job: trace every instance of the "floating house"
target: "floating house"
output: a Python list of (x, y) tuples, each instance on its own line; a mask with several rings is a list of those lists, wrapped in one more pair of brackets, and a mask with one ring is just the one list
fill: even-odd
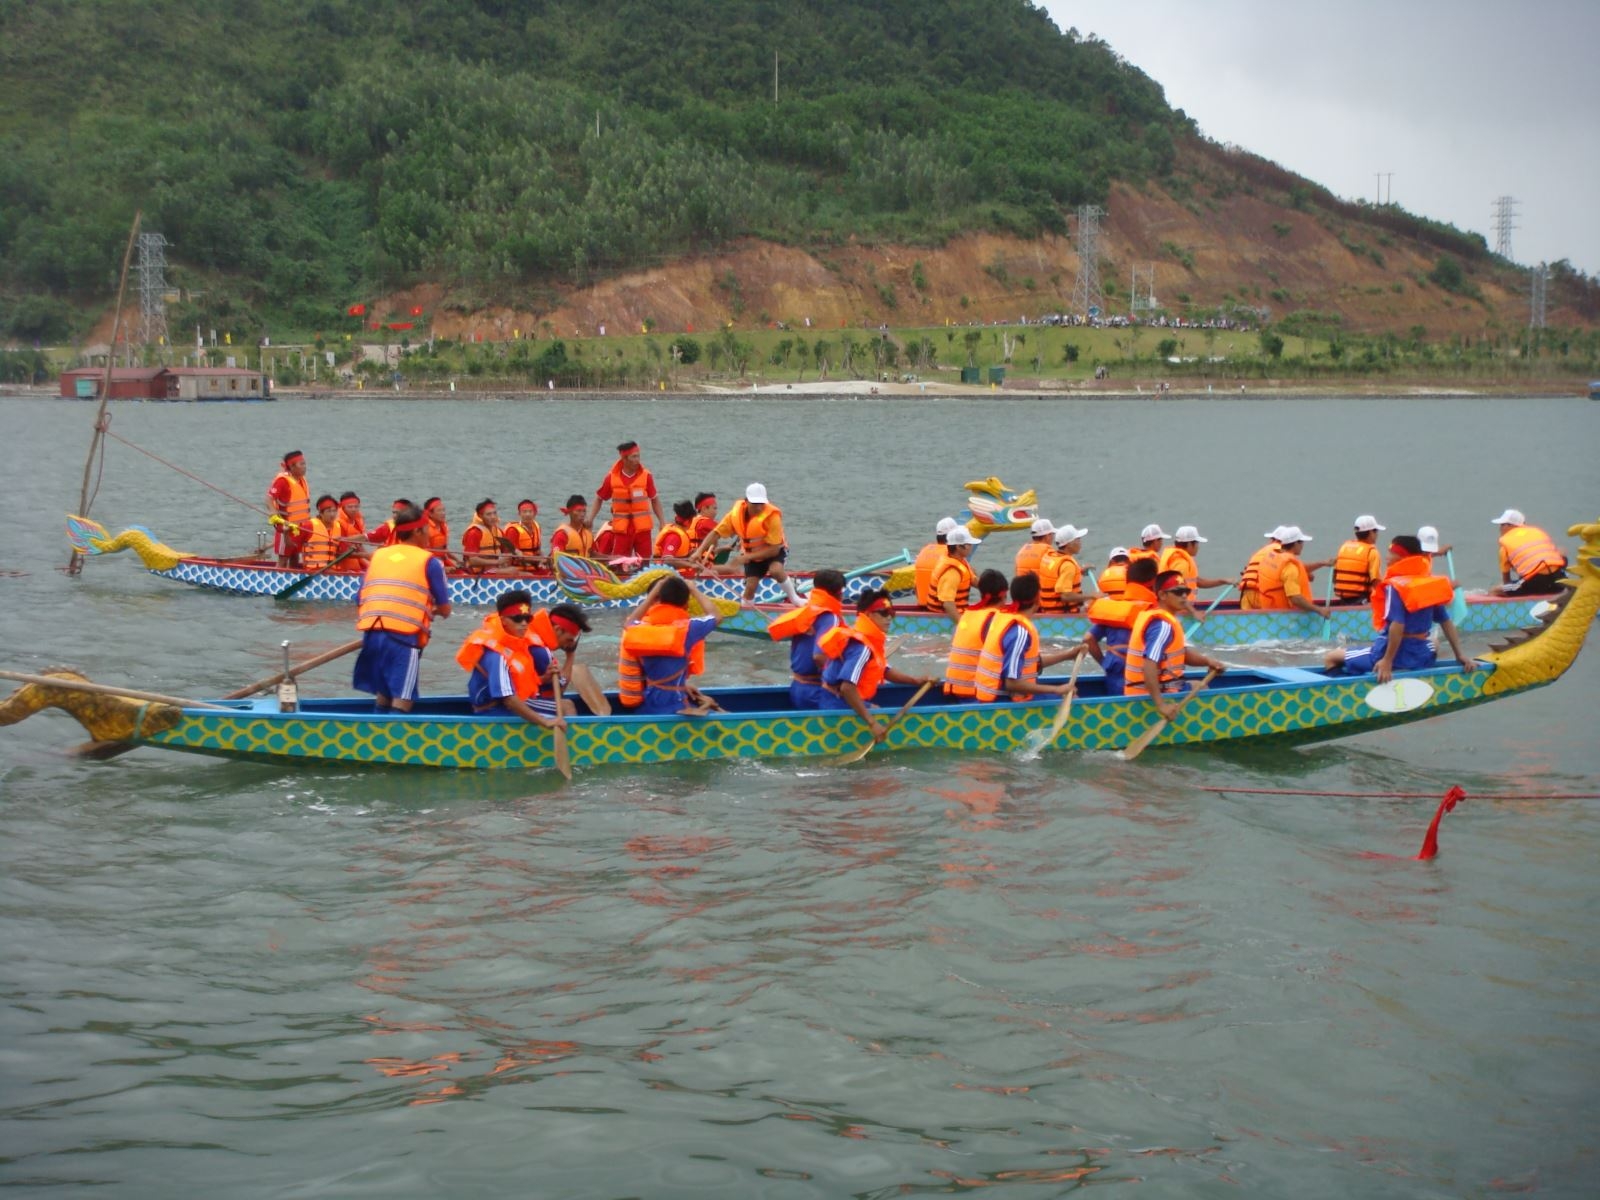
[[(119, 367), (111, 368), (108, 398), (157, 401), (258, 401), (271, 399), (271, 380), (260, 371), (242, 367), (159, 367), (141, 368)], [(106, 370), (102, 367), (82, 367), (64, 371), (60, 378), (60, 397), (98, 400), (106, 383)]]

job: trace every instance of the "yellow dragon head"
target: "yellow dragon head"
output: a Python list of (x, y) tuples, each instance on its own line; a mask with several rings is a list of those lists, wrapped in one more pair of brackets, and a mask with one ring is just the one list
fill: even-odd
[(967, 494), (967, 508), (961, 511), (960, 517), (974, 536), (981, 538), (989, 533), (1030, 528), (1038, 515), (1037, 498), (1033, 489), (1020, 493), (1012, 493), (996, 476), (982, 480), (970, 482), (964, 485)]

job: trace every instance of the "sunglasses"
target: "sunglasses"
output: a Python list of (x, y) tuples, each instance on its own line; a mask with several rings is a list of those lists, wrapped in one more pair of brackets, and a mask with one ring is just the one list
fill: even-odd
[(1164, 594), (1170, 594), (1182, 597), (1186, 597), (1192, 594), (1192, 588), (1180, 586), (1166, 589)]
[(527, 614), (521, 614), (502, 617), (502, 621), (521, 623), (527, 623), (531, 621), (531, 615)]

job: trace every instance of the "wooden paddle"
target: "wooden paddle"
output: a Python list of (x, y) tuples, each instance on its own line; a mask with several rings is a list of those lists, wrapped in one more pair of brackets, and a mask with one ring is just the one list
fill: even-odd
[(565, 728), (556, 727), (551, 730), (553, 737), (553, 755), (556, 768), (569, 783), (572, 778), (567, 737)]
[(1084, 659), (1090, 656), (1085, 652), (1079, 654), (1075, 661), (1068, 680), (1069, 690), (1063, 698), (1050, 728), (1042, 737), (1036, 733), (1030, 741), (1029, 754), (1036, 754), (1053, 744), (1067, 723), (1076, 693), (1076, 681)]
[(274, 594), (274, 600), (282, 600), (294, 595), (316, 578), (339, 564), (359, 550), (359, 545), (352, 545), (328, 563), (292, 582)]
[[(1134, 760), (1161, 732), (1169, 724), (1169, 719), (1163, 716), (1127, 747), (1118, 753), (1119, 757), (1126, 761)], [(1180, 710), (1219, 673), (1217, 669), (1210, 669), (1203, 678), (1191, 684), (1188, 692), (1175, 704), (1175, 710)]]
[[(934, 686), (933, 681), (928, 681), (921, 685), (917, 690), (897, 712), (885, 727), (885, 737), (892, 730), (915, 704)], [(831, 766), (846, 766), (859, 761), (867, 756), (878, 742), (870, 740), (865, 746), (833, 760)]]
[[(358, 639), (294, 665), (288, 669), (229, 693), (220, 698), (226, 700), (243, 699), (276, 686), (280, 683), (352, 653), (363, 645), (363, 639)], [(90, 741), (72, 748), (68, 754), (102, 760), (112, 758), (137, 748), (135, 743), (127, 742), (100, 742)], [(120, 692), (126, 696), (133, 693)]]

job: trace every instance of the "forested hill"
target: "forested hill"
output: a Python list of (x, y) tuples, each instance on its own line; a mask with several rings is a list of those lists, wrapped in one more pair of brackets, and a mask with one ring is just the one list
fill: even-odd
[(430, 278), (492, 300), (528, 296), (751, 236), (807, 245), (855, 237), (929, 243), (968, 229), (1029, 235), (1064, 229), (1066, 209), (1105, 197), (1114, 178), (1137, 183), (1170, 171), (1188, 120), (1167, 106), (1159, 86), (1099, 42), (1061, 29), (1025, 0), (537, 0), (0, 0), (0, 196), (0, 335), (59, 338), (81, 327), (82, 306), (109, 297), (133, 210), (171, 243), (169, 277), (205, 295), (177, 321), (255, 316), (315, 329), (353, 297)]

